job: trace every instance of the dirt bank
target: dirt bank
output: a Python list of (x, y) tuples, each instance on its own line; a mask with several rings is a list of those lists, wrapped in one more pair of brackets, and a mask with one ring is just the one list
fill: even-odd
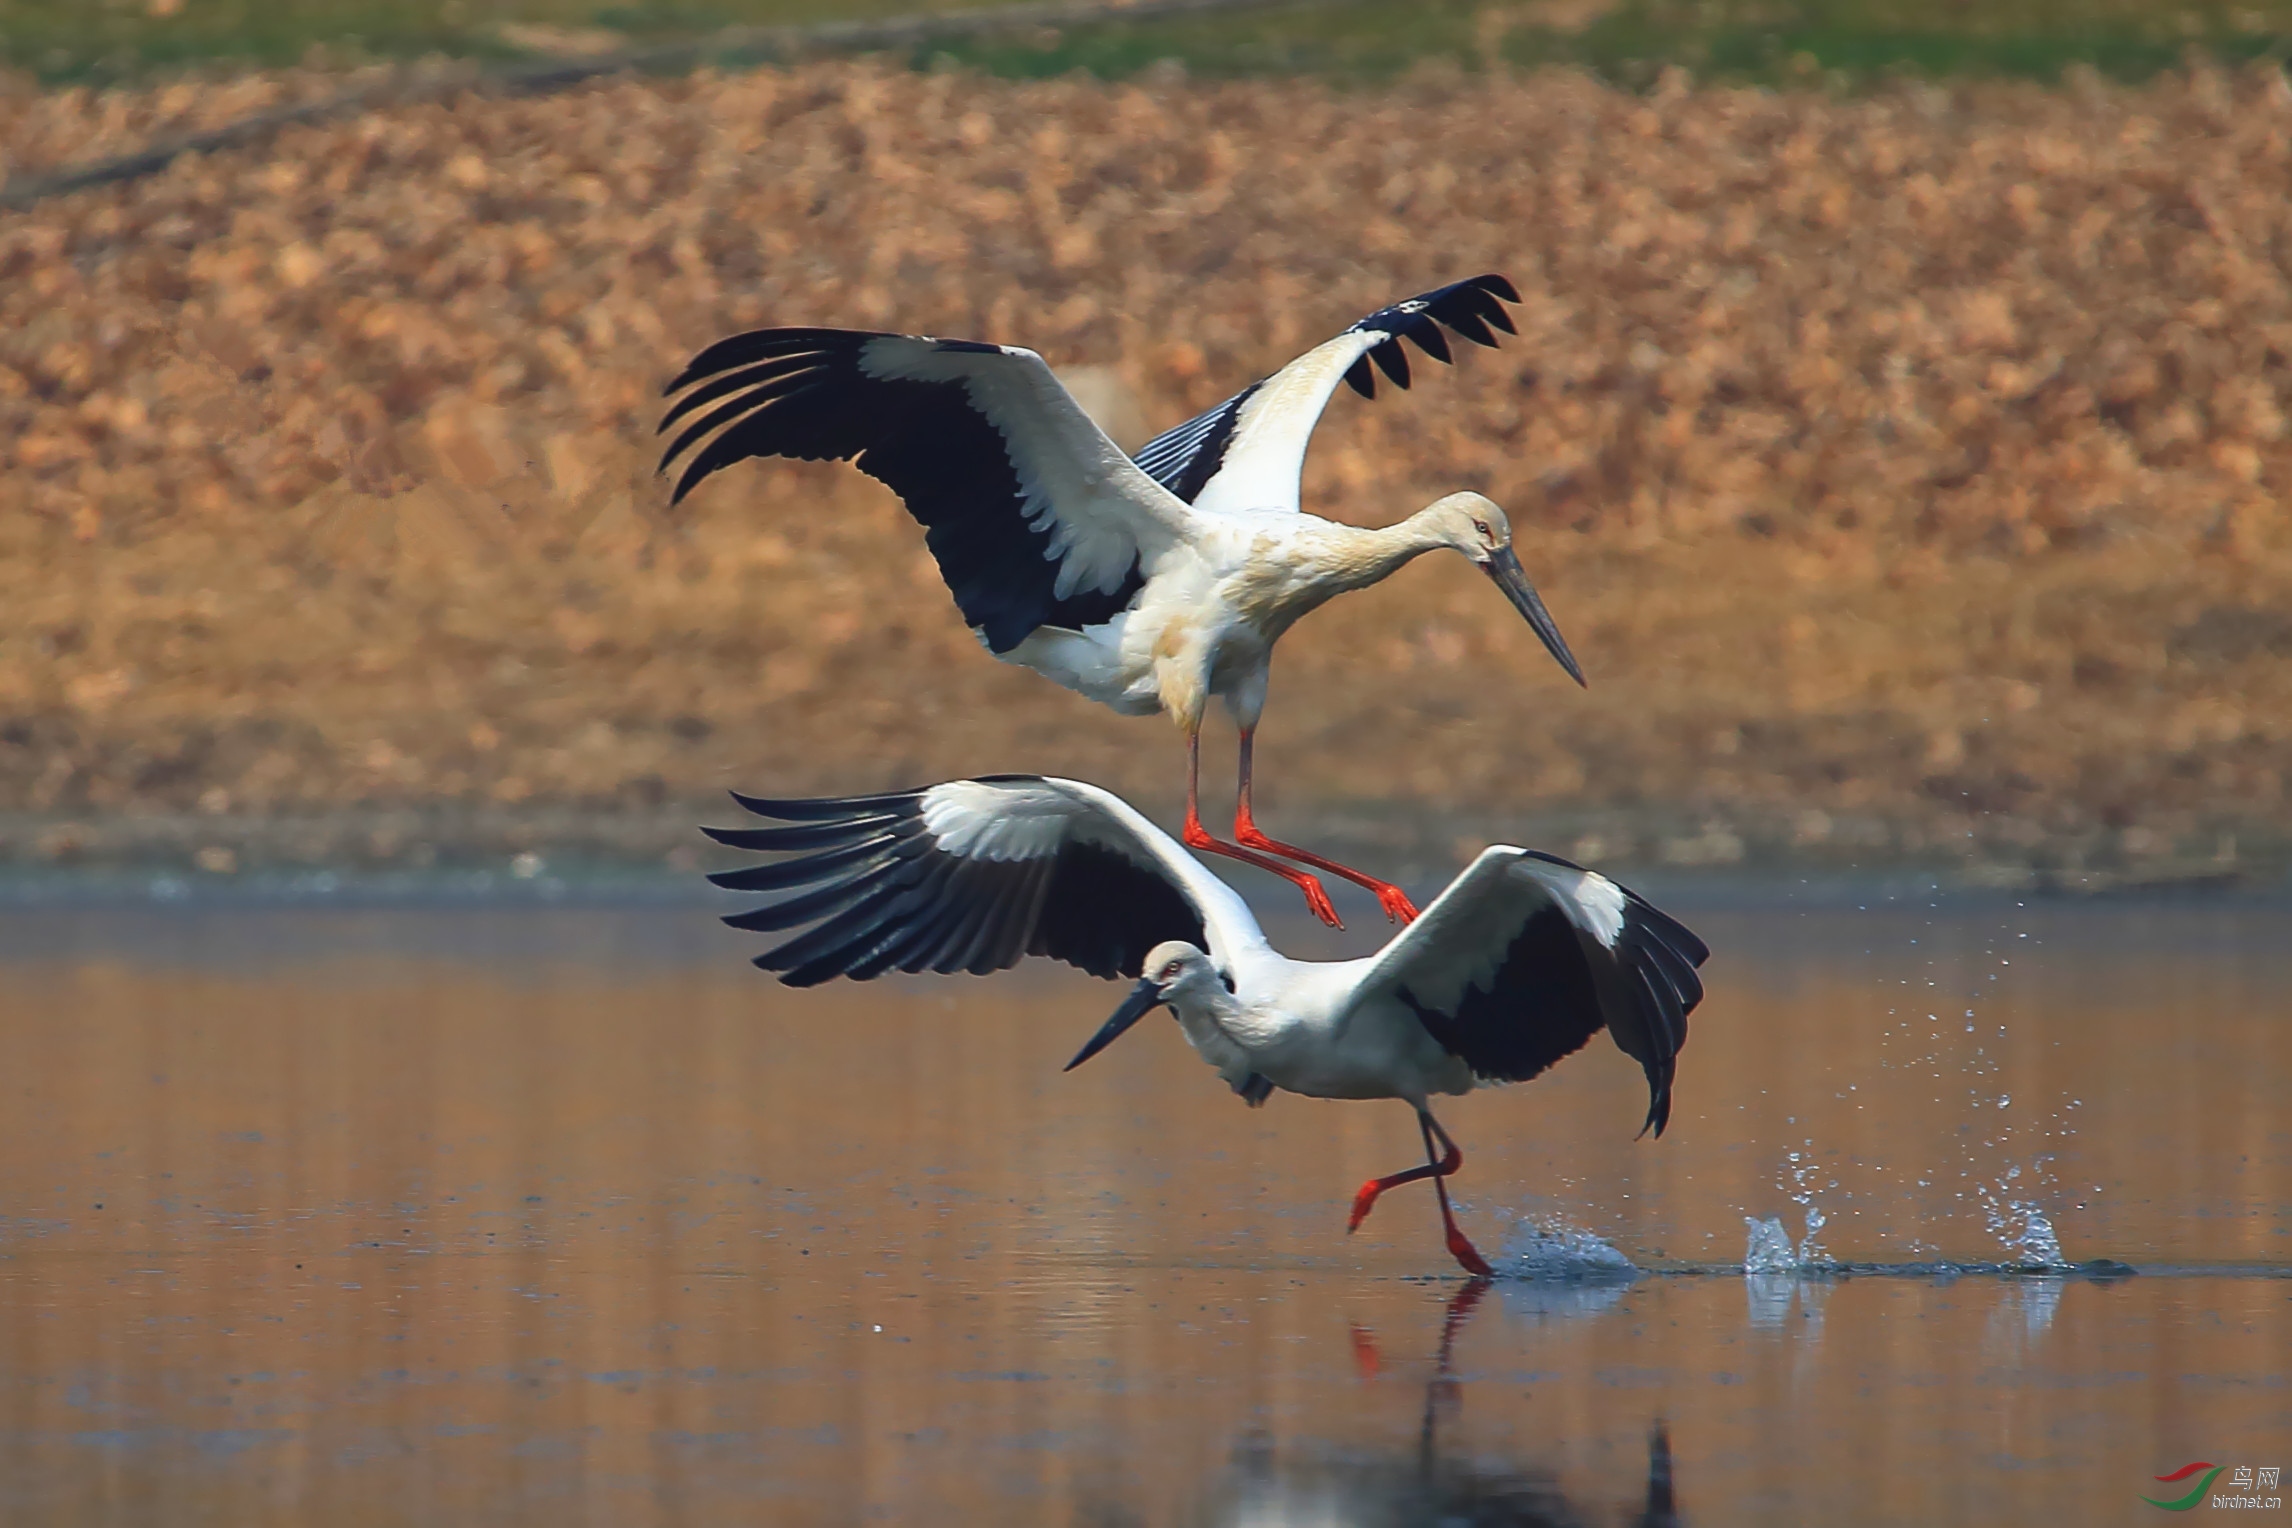
[[(1922, 87), (1855, 101), (1673, 86), (1636, 98), (1572, 76), (1425, 76), (1384, 94), (1294, 83), (1022, 84), (858, 65), (603, 85), (562, 97), (394, 109), (0, 220), (0, 808), (18, 814), (5, 853), (37, 857), (58, 820), (569, 807), (651, 814), (733, 783), (799, 791), (1029, 767), (1083, 774), (1167, 805), (1181, 758), (1166, 724), (1113, 718), (977, 650), (894, 500), (846, 467), (742, 466), (670, 517), (652, 468), (658, 386), (696, 346), (771, 321), (883, 326), (1027, 342), (1062, 367), (1104, 367), (1153, 428), (1176, 420), (1394, 296), (1483, 269), (1521, 287), (1520, 339), (1328, 415), (1306, 482), (1309, 505), (1358, 522), (1388, 521), (1457, 486), (1496, 495), (1593, 682), (1579, 694), (1479, 579), (1436, 559), (1313, 617), (1284, 646), (1262, 751), (1270, 818), (1346, 813), (1718, 824), (1710, 855), (1761, 822), (1785, 850), (2231, 866), (2284, 835), (2292, 702), (2292, 526), (2286, 517), (2292, 94), (2278, 75), (2195, 75), (2140, 88)], [(157, 89), (144, 96), (31, 95), (0, 102), (0, 146), (59, 163), (135, 123), (205, 118)]]

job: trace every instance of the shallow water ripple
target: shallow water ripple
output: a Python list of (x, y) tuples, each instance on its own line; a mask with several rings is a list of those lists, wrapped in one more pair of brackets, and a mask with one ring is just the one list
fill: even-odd
[[(692, 910), (24, 911), (0, 930), (0, 1019), (12, 1094), (0, 1118), (0, 1513), (20, 1522), (1213, 1523), (2122, 1521), (2188, 1460), (2292, 1466), (2292, 1145), (2280, 1109), (2292, 964), (2277, 914), (2198, 909), (1944, 911), (1899, 907), (1808, 913), (1684, 909), (1717, 950), (1665, 1138), (1634, 1142), (1643, 1086), (1636, 1066), (1599, 1043), (1532, 1085), (1454, 1102), (1442, 1114), (1465, 1148), (1462, 1217), (1511, 1277), (1463, 1282), (1441, 1252), (1430, 1198), (1397, 1191), (1354, 1238), (1342, 1233), (1351, 1188), (1417, 1151), (1406, 1108), (1290, 1100), (1245, 1110), (1162, 1024), (1071, 1077), (1057, 1069), (1119, 994), (1058, 972), (785, 994), (744, 966), (745, 943)], [(1902, 1022), (1903, 992), (1979, 989), (1977, 1030)], [(2008, 1136), (1995, 1126), (2003, 1100), (2077, 1099), (2076, 1126)]]

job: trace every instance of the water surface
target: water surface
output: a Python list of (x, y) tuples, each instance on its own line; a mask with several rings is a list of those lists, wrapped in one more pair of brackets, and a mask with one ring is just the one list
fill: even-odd
[[(1587, 1232), (1655, 1274), (1468, 1285), (1441, 1252), (1429, 1194), (1397, 1190), (1355, 1238), (1342, 1234), (1351, 1189), (1414, 1158), (1406, 1107), (1283, 1099), (1247, 1110), (1159, 1019), (1073, 1075), (1058, 1069), (1121, 993), (1059, 969), (785, 993), (742, 963), (752, 944), (695, 909), (13, 909), (0, 930), (0, 1033), (9, 1063), (0, 1131), (0, 1508), (12, 1522), (1347, 1523), (1668, 1521), (1921, 1523), (2142, 1520), (2157, 1476), (2193, 1460), (2292, 1467), (2292, 1136), (2282, 1114), (2292, 956), (2280, 907), (2021, 908), (2011, 904), (1680, 907), (1716, 949), (1665, 1138), (1633, 1142), (1645, 1099), (1638, 1068), (1602, 1039), (1537, 1083), (1450, 1102), (1464, 1222), (1491, 1254)], [(1778, 1217), (1800, 1239), (1813, 1209), (1829, 1257), (1886, 1263), (2014, 1259), (2042, 1221), (2072, 1261), (2105, 1256), (2147, 1270), (2132, 1279), (1741, 1276), (1747, 1217)]]

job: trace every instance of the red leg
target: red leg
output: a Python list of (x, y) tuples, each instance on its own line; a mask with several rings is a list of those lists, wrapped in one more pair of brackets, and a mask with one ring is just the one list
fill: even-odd
[(1255, 824), (1252, 803), (1252, 765), (1254, 729), (1243, 729), (1240, 734), (1240, 768), (1235, 829), (1236, 840), (1242, 846), (1302, 863), (1342, 878), (1371, 891), (1390, 920), (1405, 925), (1418, 917), (1418, 909), (1401, 888), (1326, 858), (1267, 837)]
[(1319, 880), (1309, 873), (1211, 836), (1201, 824), (1198, 809), (1199, 731), (1188, 736), (1189, 776), (1186, 815), (1181, 839), (1188, 848), (1233, 858), (1267, 871), (1297, 886), (1305, 896), (1310, 911), (1330, 927), (1340, 929), (1344, 927)]
[[(1357, 1192), (1348, 1223), (1349, 1235), (1367, 1217), (1379, 1197), (1390, 1189), (1427, 1178), (1436, 1178), (1454, 1172), (1461, 1164), (1461, 1153), (1451, 1142), (1446, 1155), (1421, 1166), (1365, 1182)], [(1428, 1159), (1432, 1155), (1428, 1138)]]
[(1436, 1176), (1434, 1180), (1444, 1224), (1447, 1248), (1460, 1265), (1469, 1273), (1479, 1277), (1489, 1277), (1493, 1270), (1456, 1223), (1446, 1191), (1443, 1176)]
[(1429, 1157), (1433, 1152), (1435, 1135), (1446, 1149), (1441, 1171), (1434, 1174), (1435, 1187), (1444, 1224), (1447, 1248), (1465, 1270), (1477, 1277), (1488, 1277), (1494, 1271), (1456, 1224), (1445, 1186), (1445, 1177), (1454, 1173), (1461, 1164), (1461, 1151), (1427, 1111), (1420, 1111), (1420, 1125)]
[(1349, 1217), (1348, 1234), (1352, 1233), (1365, 1220), (1380, 1196), (1392, 1188), (1439, 1175), (1445, 1164), (1420, 1166), (1394, 1174), (1366, 1181), (1357, 1192)]

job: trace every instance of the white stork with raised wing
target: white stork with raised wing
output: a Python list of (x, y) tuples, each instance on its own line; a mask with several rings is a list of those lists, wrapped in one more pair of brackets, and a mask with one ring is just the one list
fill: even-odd
[[(1374, 891), (1389, 917), (1405, 922), (1416, 909), (1399, 887), (1264, 835), (1253, 820), (1252, 752), (1275, 642), (1293, 623), (1337, 593), (1377, 583), (1419, 555), (1442, 548), (1464, 554), (1496, 583), (1578, 684), (1583, 674), (1516, 557), (1504, 511), (1479, 493), (1452, 493), (1394, 526), (1361, 529), (1301, 512), (1301, 467), (1312, 428), (1340, 380), (1373, 397), (1372, 362), (1401, 387), (1409, 383), (1403, 336), (1440, 360), (1450, 359), (1441, 326), (1489, 347), (1518, 295), (1504, 277), (1484, 274), (1383, 309), (1128, 457), (1085, 414), (1034, 351), (980, 342), (821, 328), (767, 329), (730, 337), (702, 351), (670, 385), (663, 470), (676, 466), (675, 501), (715, 471), (748, 457), (847, 459), (894, 489), (916, 520), (962, 615), (991, 652), (1127, 714), (1168, 713), (1188, 739), (1186, 845), (1250, 862), (1298, 885), (1318, 917), (1340, 923), (1318, 879), (1281, 858), (1330, 872)], [(1233, 843), (1210, 836), (1199, 819), (1199, 733), (1211, 697), (1223, 700), (1239, 727), (1239, 787)]]
[(1644, 1070), (1651, 1098), (1642, 1130), (1661, 1134), (1670, 1115), (1675, 1059), (1703, 990), (1698, 973), (1708, 948), (1683, 926), (1609, 878), (1537, 851), (1490, 846), (1377, 955), (1343, 962), (1296, 962), (1273, 949), (1243, 899), (1119, 796), (1074, 780), (1012, 774), (881, 795), (811, 800), (735, 799), (777, 827), (703, 830), (725, 845), (786, 857), (709, 877), (724, 888), (777, 894), (766, 906), (724, 919), (736, 929), (802, 932), (754, 959), (792, 987), (900, 971), (989, 973), (1041, 954), (1103, 977), (1135, 978), (1133, 991), (1067, 1067), (1081, 1065), (1156, 1007), (1169, 1006), (1192, 1045), (1253, 1106), (1278, 1089), (1316, 1098), (1405, 1100), (1416, 1110), (1428, 1162), (1361, 1185), (1347, 1227), (1355, 1229), (1384, 1191), (1421, 1178), (1434, 1178), (1449, 1250), (1468, 1272), (1491, 1270), (1455, 1222), (1444, 1186), (1463, 1155), (1429, 1110), (1430, 1098), (1536, 1077), (1603, 1028)]

